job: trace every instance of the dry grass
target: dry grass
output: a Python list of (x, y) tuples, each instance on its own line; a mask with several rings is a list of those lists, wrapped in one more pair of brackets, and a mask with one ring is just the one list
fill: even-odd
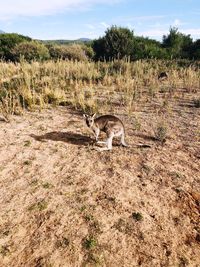
[[(177, 62), (153, 61), (139, 61), (135, 62), (123, 61), (115, 61), (108, 63), (100, 62), (96, 63), (92, 62), (85, 62), (63, 61), (61, 60), (56, 62), (50, 61), (42, 63), (35, 62), (29, 63), (23, 61), (17, 64), (0, 62), (0, 82), (1, 86), (0, 95), (0, 107), (1, 111), (4, 115), (11, 114), (21, 114), (26, 109), (32, 110), (46, 108), (48, 104), (61, 105), (66, 105), (70, 104), (75, 107), (84, 111), (95, 112), (95, 111), (104, 112), (110, 110), (115, 102), (120, 102), (127, 114), (131, 114), (135, 109), (140, 100), (145, 101), (155, 100), (162, 92), (166, 102), (170, 97), (179, 97), (183, 90), (178, 89), (183, 89), (187, 92), (197, 92), (200, 85), (200, 70), (193, 65), (186, 68), (179, 66)], [(167, 70), (169, 77), (168, 81), (160, 82), (158, 79), (158, 74), (163, 70)]]
[[(5, 89), (7, 74), (8, 91), (16, 90), (14, 86), (19, 83), (17, 90), (27, 96), (23, 98), (24, 106), (18, 103), (18, 94), (16, 94), (16, 106), (8, 106), (14, 114), (17, 108), (22, 108), (23, 116), (9, 116), (10, 123), (1, 122), (0, 139), (0, 266), (54, 267), (63, 266), (98, 266), (113, 267), (117, 266), (168, 267), (183, 266), (196, 267), (200, 266), (200, 182), (199, 178), (200, 158), (199, 150), (200, 140), (200, 109), (195, 107), (193, 99), (199, 99), (199, 71), (192, 68), (185, 69), (169, 66), (169, 80), (158, 83), (157, 73), (164, 68), (157, 64), (150, 66), (148, 62), (122, 63), (74, 63), (61, 61), (54, 64), (50, 62), (19, 65), (3, 64), (0, 69), (1, 83)], [(126, 129), (126, 138), (129, 148), (119, 147), (117, 139), (111, 152), (97, 152), (91, 135), (82, 119), (82, 111), (97, 109), (98, 113), (109, 112), (118, 115), (124, 122)], [(52, 104), (70, 103), (70, 106), (45, 108), (49, 101), (45, 97), (54, 93), (58, 90)], [(27, 112), (24, 107), (37, 110)], [(138, 144), (149, 144), (149, 149)], [(167, 127), (167, 131), (163, 133), (163, 127)], [(11, 88), (11, 80), (15, 83)], [(42, 102), (35, 101), (39, 97)], [(71, 73), (76, 73), (75, 79)], [(165, 141), (159, 140), (164, 136)], [(26, 104), (29, 98), (30, 104)], [(14, 75), (18, 82), (13, 79)]]

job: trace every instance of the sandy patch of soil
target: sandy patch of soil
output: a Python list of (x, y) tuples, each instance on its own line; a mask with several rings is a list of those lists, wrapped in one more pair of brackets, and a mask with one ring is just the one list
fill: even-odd
[[(153, 128), (157, 121), (157, 116), (153, 109), (137, 111), (131, 118), (121, 116), (126, 126), (127, 132), (126, 140), (130, 145), (129, 149), (119, 146), (116, 140), (112, 152), (97, 152), (93, 143), (92, 135), (86, 127), (81, 114), (65, 107), (46, 110), (39, 113), (25, 113), (23, 117), (12, 117), (10, 123), (0, 122), (0, 266), (24, 266), (28, 267), (37, 266), (98, 266), (119, 267), (141, 266), (145, 267), (170, 266), (183, 266), (200, 267), (200, 261), (200, 110), (191, 106), (180, 107), (176, 109), (166, 118), (169, 126), (166, 142), (162, 144), (155, 140)], [(138, 147), (139, 143), (149, 144), (150, 148)]]

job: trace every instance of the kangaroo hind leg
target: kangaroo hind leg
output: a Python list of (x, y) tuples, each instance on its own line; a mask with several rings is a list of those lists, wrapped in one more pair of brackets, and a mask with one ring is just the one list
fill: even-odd
[(112, 150), (112, 142), (114, 135), (113, 134), (111, 135), (107, 138), (106, 144), (107, 146), (103, 148), (99, 148), (99, 152), (100, 151)]
[(128, 147), (128, 145), (125, 141), (125, 136), (124, 132), (122, 132), (121, 139), (121, 143), (124, 147)]

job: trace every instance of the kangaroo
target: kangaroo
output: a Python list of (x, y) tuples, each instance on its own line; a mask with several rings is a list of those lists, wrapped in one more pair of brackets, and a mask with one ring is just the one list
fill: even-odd
[[(111, 115), (103, 115), (97, 118), (95, 118), (96, 114), (90, 115), (85, 114), (82, 116), (84, 116), (87, 126), (92, 130), (95, 135), (96, 142), (99, 144), (106, 144), (106, 147), (98, 149), (101, 151), (107, 150), (111, 150), (112, 148), (112, 143), (113, 137), (117, 137), (121, 136), (121, 144), (126, 147), (128, 146), (125, 141), (125, 131), (124, 126), (121, 120), (115, 116)], [(106, 132), (107, 138), (106, 142), (100, 141), (98, 141), (98, 136), (99, 138), (100, 131)]]

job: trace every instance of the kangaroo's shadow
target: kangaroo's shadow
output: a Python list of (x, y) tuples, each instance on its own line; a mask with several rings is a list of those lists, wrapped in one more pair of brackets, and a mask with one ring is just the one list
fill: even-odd
[(54, 132), (49, 132), (43, 135), (39, 135), (31, 134), (30, 136), (36, 140), (41, 142), (45, 142), (45, 140), (60, 141), (66, 142), (69, 143), (76, 145), (83, 145), (85, 146), (89, 144), (95, 142), (90, 137), (82, 135), (77, 133), (69, 132), (62, 132), (52, 131)]

